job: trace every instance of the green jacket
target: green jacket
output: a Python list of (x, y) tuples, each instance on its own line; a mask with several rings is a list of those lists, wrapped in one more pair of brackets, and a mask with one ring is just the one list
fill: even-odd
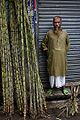
[(63, 30), (58, 34), (53, 30), (49, 30), (43, 40), (42, 43), (43, 51), (46, 47), (47, 48), (48, 58), (47, 62), (48, 64), (48, 71), (50, 76), (64, 76), (67, 68), (67, 52), (69, 48), (69, 38), (67, 32), (63, 31)]

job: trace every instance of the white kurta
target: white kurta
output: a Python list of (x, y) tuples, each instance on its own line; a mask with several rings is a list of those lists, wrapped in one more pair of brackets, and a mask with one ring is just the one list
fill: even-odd
[(59, 88), (65, 85), (65, 76), (61, 76), (53, 77), (55, 76), (50, 76), (49, 79), (51, 88), (55, 87), (54, 86), (58, 88)]

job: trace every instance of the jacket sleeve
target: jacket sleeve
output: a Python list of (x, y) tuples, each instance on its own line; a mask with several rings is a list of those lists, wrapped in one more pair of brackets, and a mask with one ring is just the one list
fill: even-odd
[(48, 49), (48, 33), (47, 33), (44, 38), (42, 42), (42, 48), (44, 51)]

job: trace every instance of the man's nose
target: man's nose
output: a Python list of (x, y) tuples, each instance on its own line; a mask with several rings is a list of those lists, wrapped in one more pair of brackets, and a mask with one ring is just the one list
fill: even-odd
[(57, 26), (59, 23), (56, 23)]

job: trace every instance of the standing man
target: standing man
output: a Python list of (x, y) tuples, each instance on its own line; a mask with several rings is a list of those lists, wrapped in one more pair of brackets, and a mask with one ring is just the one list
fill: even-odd
[(49, 79), (51, 88), (55, 87), (54, 86), (58, 88), (62, 88), (62, 91), (66, 96), (67, 92), (68, 91), (64, 91), (63, 87), (65, 86), (65, 75), (67, 67), (67, 52), (69, 48), (69, 38), (67, 32), (63, 31), (61, 27), (62, 20), (60, 16), (55, 16), (53, 19), (53, 24), (54, 28), (53, 29), (48, 31), (42, 42), (42, 47), (44, 51), (47, 51), (48, 55), (48, 67)]

